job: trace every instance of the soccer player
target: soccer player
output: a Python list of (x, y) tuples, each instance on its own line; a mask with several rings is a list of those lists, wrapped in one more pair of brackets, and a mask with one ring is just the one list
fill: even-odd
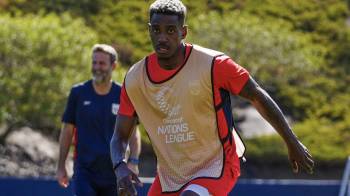
[(180, 0), (157, 0), (149, 8), (149, 33), (154, 48), (154, 52), (133, 65), (126, 75), (121, 94), (121, 103), (115, 131), (111, 141), (111, 148), (112, 160), (117, 178), (119, 194), (136, 195), (136, 190), (134, 184), (140, 182), (136, 175), (127, 166), (125, 160), (125, 147), (137, 119), (143, 124), (148, 134), (157, 157), (157, 175), (148, 193), (152, 196), (165, 195), (213, 195), (218, 196), (227, 195), (232, 189), (240, 174), (240, 166), (235, 144), (232, 135), (232, 115), (230, 105), (230, 93), (243, 97), (250, 101), (260, 113), (279, 133), (288, 147), (289, 159), (293, 167), (294, 172), (298, 172), (300, 167), (312, 173), (313, 168), (313, 160), (306, 147), (300, 142), (291, 129), (278, 106), (267, 93), (255, 81), (246, 70), (223, 53), (184, 42), (187, 32), (185, 21), (186, 9)]
[[(92, 50), (92, 79), (74, 86), (71, 90), (62, 120), (63, 124), (60, 136), (60, 141), (59, 158), (56, 176), (59, 184), (63, 187), (67, 187), (69, 182), (66, 169), (66, 159), (74, 134), (75, 142), (75, 148), (73, 184), (73, 190), (76, 196), (94, 196), (98, 195), (113, 196), (117, 196), (116, 179), (113, 170), (113, 166), (110, 157), (110, 151), (109, 144), (112, 136), (119, 107), (119, 102), (121, 88), (120, 85), (111, 80), (112, 72), (115, 69), (117, 60), (117, 54), (113, 47), (103, 44), (95, 44)], [(139, 132), (132, 129), (130, 133), (132, 136), (130, 140), (130, 157), (128, 165), (133, 172), (138, 173), (138, 157), (140, 153), (140, 149), (141, 141)]]

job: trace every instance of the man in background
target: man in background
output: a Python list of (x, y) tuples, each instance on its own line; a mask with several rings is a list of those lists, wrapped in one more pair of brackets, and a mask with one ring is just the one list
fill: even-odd
[[(115, 69), (118, 56), (114, 48), (108, 45), (102, 44), (95, 44), (92, 49), (92, 65), (91, 69), (93, 78), (92, 79), (73, 86), (70, 92), (65, 110), (62, 119), (63, 123), (59, 141), (60, 145), (58, 166), (56, 175), (58, 183), (63, 187), (67, 187), (69, 183), (66, 167), (66, 161), (73, 137), (75, 145), (73, 184), (73, 190), (76, 196), (93, 196), (97, 195), (112, 196), (117, 196), (116, 179), (110, 157), (110, 150), (109, 145), (113, 132), (119, 107), (119, 100), (121, 88), (120, 85), (111, 80), (113, 70)], [(128, 160), (128, 166), (133, 172), (138, 173), (138, 158), (140, 153), (141, 143), (139, 131), (133, 129), (130, 140), (130, 155)]]

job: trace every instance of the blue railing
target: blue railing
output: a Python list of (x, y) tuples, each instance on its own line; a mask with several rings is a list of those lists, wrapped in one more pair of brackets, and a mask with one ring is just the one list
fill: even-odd
[[(240, 179), (230, 195), (239, 196), (252, 196), (256, 195), (263, 196), (281, 196), (279, 195), (288, 196), (338, 196), (341, 182), (337, 180), (271, 180), (249, 179)], [(51, 179), (29, 179), (7, 178), (0, 178), (0, 196), (24, 196), (22, 195), (31, 196), (72, 196), (71, 187), (64, 189), (60, 188), (55, 180)], [(138, 189), (139, 195), (146, 195), (152, 181), (152, 179), (146, 178), (142, 178), (144, 185), (143, 187)]]

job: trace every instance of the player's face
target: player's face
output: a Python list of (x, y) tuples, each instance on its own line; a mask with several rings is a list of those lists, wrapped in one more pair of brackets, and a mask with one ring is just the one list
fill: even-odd
[(152, 15), (149, 26), (149, 32), (153, 47), (159, 59), (169, 59), (175, 56), (177, 56), (183, 40), (185, 38), (187, 31), (186, 27), (181, 24), (179, 20), (177, 15), (173, 15), (159, 14), (156, 13)]
[(97, 51), (98, 52), (94, 52), (92, 58), (92, 70), (93, 78), (96, 83), (100, 83), (109, 82), (111, 78), (112, 72), (115, 66), (116, 65), (111, 63), (110, 55), (106, 53)]

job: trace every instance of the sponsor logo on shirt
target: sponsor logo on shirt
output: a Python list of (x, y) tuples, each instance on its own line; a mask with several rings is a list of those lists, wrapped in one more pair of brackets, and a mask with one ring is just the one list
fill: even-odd
[(84, 101), (83, 104), (85, 106), (92, 104), (91, 103), (91, 101)]

